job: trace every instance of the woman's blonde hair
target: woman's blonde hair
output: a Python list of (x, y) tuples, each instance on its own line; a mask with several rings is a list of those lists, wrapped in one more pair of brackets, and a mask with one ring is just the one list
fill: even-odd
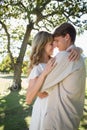
[(47, 42), (51, 42), (49, 41), (53, 42), (53, 38), (52, 34), (46, 31), (39, 31), (35, 36), (32, 42), (32, 51), (30, 57), (30, 61), (29, 70), (31, 70), (35, 64), (36, 65), (37, 65), (41, 62), (44, 62), (42, 60), (45, 44), (46, 46)]

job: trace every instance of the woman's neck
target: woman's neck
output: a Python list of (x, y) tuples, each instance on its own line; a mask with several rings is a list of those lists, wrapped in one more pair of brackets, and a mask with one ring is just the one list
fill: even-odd
[(42, 59), (43, 62), (46, 63), (49, 61), (50, 57), (51, 56), (44, 55)]

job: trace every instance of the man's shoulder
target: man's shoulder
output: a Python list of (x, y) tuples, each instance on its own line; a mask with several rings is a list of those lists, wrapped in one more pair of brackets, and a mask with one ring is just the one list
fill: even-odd
[(69, 52), (65, 51), (61, 51), (57, 53), (55, 57), (58, 58), (65, 56), (68, 56), (69, 54)]
[(81, 55), (79, 59), (79, 61), (83, 64), (81, 65), (85, 64), (85, 60), (83, 56)]
[(58, 62), (63, 61), (65, 59), (67, 59), (68, 61), (69, 52), (65, 51), (60, 51), (60, 53), (59, 51), (55, 57)]

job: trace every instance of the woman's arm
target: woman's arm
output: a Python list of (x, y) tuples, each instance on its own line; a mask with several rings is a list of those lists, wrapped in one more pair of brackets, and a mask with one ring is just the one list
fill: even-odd
[(50, 60), (49, 61), (46, 66), (44, 70), (40, 75), (40, 76), (33, 79), (30, 79), (27, 91), (26, 98), (26, 102), (29, 104), (31, 104), (34, 99), (35, 98), (43, 83), (46, 77), (52, 70), (55, 66), (56, 65), (55, 60), (55, 58), (53, 58)]
[(26, 100), (27, 104), (31, 104), (34, 99), (36, 96), (42, 85), (44, 81), (46, 76), (42, 73), (40, 76), (33, 79), (30, 79), (28, 87), (26, 96)]

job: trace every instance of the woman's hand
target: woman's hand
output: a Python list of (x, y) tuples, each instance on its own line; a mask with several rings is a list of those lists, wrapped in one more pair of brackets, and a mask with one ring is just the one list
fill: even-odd
[(56, 65), (57, 63), (56, 64), (56, 59), (55, 58), (51, 58), (46, 65), (45, 70), (44, 68), (43, 74), (46, 76), (51, 72)]
[(37, 77), (33, 79), (30, 79), (28, 86), (28, 88), (26, 96), (26, 102), (29, 104), (31, 104), (33, 100), (34, 100), (37, 95), (37, 93), (39, 97), (43, 98), (49, 95), (47, 94), (49, 93), (44, 92), (40, 93), (38, 93), (41, 88), (46, 77), (52, 70), (55, 66), (56, 65), (56, 61), (55, 63), (56, 59), (55, 58), (51, 58), (53, 59), (50, 59), (46, 65), (46, 66), (42, 73)]
[(44, 98), (48, 96), (48, 93), (44, 91), (45, 92), (38, 92), (37, 96), (40, 98)]
[(69, 56), (69, 60), (72, 61), (78, 60), (80, 57), (81, 52), (82, 54), (82, 49), (78, 47), (75, 47), (68, 50), (68, 52), (70, 52)]

